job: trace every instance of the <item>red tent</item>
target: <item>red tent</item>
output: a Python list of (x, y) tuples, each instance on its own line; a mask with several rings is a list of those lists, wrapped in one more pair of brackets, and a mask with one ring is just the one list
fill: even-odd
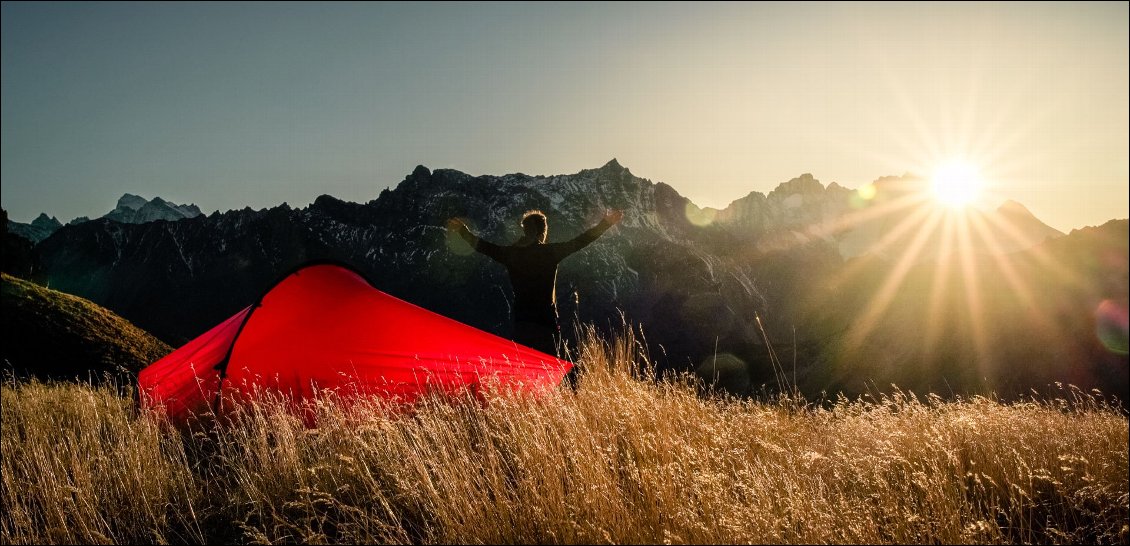
[(481, 382), (490, 378), (502, 386), (517, 389), (532, 389), (558, 385), (572, 364), (418, 307), (377, 290), (357, 272), (338, 264), (307, 265), (284, 277), (255, 303), (140, 372), (139, 387), (143, 406), (163, 406), (174, 421), (183, 422), (189, 415), (216, 407), (221, 395), (246, 395), (257, 390), (282, 393), (301, 399), (310, 398), (316, 390), (333, 389), (344, 395), (367, 393), (410, 404), (425, 392), (476, 392)]

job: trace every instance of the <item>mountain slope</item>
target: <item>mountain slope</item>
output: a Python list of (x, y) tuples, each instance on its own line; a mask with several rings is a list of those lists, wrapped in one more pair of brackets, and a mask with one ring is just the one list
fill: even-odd
[(24, 375), (55, 379), (86, 378), (92, 374), (96, 377), (103, 372), (114, 374), (134, 374), (145, 366), (169, 353), (172, 348), (108, 310), (81, 298), (52, 290), (3, 274), (2, 285), (3, 334), (5, 340), (2, 351), (5, 369)]
[(26, 224), (5, 219), (7, 232), (20, 236), (34, 243), (41, 241), (62, 227), (63, 224), (53, 217), (48, 217), (46, 213), (42, 213), (30, 223)]
[(36, 269), (36, 259), (32, 242), (27, 238), (8, 231), (7, 211), (0, 208), (0, 268), (3, 272), (25, 278), (33, 274)]

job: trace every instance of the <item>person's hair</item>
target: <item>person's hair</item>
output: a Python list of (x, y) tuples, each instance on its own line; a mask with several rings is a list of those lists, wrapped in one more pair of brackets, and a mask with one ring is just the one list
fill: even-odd
[(539, 210), (530, 210), (525, 213), (522, 218), (521, 223), (522, 228), (525, 235), (539, 242), (545, 242), (548, 232), (546, 216)]

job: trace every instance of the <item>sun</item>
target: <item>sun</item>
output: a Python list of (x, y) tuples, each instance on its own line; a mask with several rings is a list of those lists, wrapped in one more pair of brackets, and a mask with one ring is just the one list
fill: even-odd
[(960, 160), (952, 160), (938, 166), (934, 172), (932, 178), (934, 197), (941, 203), (952, 208), (961, 209), (973, 203), (979, 196), (983, 183), (978, 170), (973, 164)]

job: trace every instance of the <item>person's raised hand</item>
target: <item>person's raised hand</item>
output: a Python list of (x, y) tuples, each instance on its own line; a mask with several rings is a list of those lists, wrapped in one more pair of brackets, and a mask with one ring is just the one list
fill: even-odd
[(618, 209), (613, 209), (608, 212), (605, 217), (605, 221), (612, 225), (619, 223), (623, 217), (623, 211)]
[(467, 229), (464, 223), (461, 219), (454, 217), (447, 220), (447, 229), (450, 231), (459, 231), (463, 229)]

